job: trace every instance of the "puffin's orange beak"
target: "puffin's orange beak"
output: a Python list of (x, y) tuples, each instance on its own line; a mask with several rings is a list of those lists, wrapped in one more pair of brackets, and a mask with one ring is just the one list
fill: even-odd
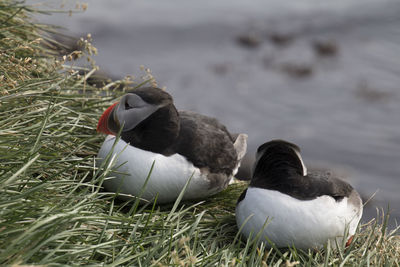
[(106, 109), (106, 110), (102, 115), (99, 120), (97, 127), (97, 131), (101, 133), (104, 133), (110, 135), (115, 135), (115, 133), (112, 133), (109, 129), (107, 124), (108, 120), (110, 114), (113, 109), (119, 102), (117, 102), (115, 103)]

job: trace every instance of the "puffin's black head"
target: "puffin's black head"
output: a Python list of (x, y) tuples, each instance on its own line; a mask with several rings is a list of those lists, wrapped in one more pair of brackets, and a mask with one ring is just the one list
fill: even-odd
[(173, 105), (172, 97), (166, 92), (161, 89), (152, 87), (147, 87), (145, 88), (140, 88), (132, 90), (122, 97), (120, 101), (109, 107), (102, 115), (98, 122), (97, 131), (102, 133), (116, 135), (123, 124), (122, 132), (126, 132), (131, 130), (158, 110), (169, 105)]
[(293, 172), (298, 173), (300, 175), (306, 175), (307, 171), (300, 154), (300, 148), (296, 145), (292, 143), (282, 140), (274, 140), (261, 145), (257, 150), (256, 157), (256, 161), (254, 165), (253, 172), (253, 177), (257, 176), (261, 177), (270, 176), (286, 173)]
[(264, 153), (267, 150), (277, 152), (282, 151), (286, 151), (289, 149), (290, 149), (300, 154), (300, 148), (296, 145), (292, 143), (288, 142), (284, 140), (277, 139), (265, 143), (258, 147), (257, 152), (257, 156), (260, 154)]

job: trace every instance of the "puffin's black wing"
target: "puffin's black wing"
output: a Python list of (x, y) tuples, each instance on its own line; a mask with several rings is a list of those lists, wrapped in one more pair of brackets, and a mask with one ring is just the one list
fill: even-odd
[(208, 125), (214, 128), (222, 131), (225, 132), (232, 142), (234, 142), (236, 138), (233, 138), (232, 134), (226, 129), (225, 125), (219, 122), (216, 118), (210, 117), (200, 114), (190, 111), (179, 111), (179, 115), (181, 119), (184, 118), (190, 120), (194, 120), (200, 123), (203, 123)]
[(341, 200), (345, 197), (349, 197), (349, 196), (353, 190), (352, 186), (346, 182), (339, 179), (328, 174), (318, 173), (314, 172), (307, 175), (308, 176), (295, 175), (298, 177), (293, 177), (289, 179), (283, 184), (280, 185), (278, 191), (285, 193), (294, 197), (298, 199), (305, 200), (311, 200), (316, 198), (320, 196), (327, 195), (332, 197), (337, 201)]
[(212, 118), (192, 112), (186, 111), (179, 111), (180, 123), (180, 131), (177, 143), (175, 145), (175, 151), (184, 156), (197, 167), (200, 168), (208, 167), (210, 173), (222, 173), (229, 176), (232, 174), (232, 170), (237, 166), (238, 157), (233, 144), (234, 142), (232, 137), (223, 124), (219, 123), (217, 119)]

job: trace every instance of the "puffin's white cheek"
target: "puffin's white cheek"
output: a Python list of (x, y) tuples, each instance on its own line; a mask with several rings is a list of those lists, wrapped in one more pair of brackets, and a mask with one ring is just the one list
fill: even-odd
[(124, 127), (123, 131), (129, 131), (133, 129), (140, 123), (146, 119), (160, 108), (159, 106), (153, 105), (148, 104), (148, 105), (136, 108), (136, 107), (126, 110), (117, 109), (116, 115), (121, 125), (122, 125), (123, 123)]
[(296, 154), (297, 155), (299, 160), (300, 160), (303, 170), (303, 176), (306, 176), (307, 174), (307, 169), (302, 158), (300, 154), (297, 150), (294, 150)]

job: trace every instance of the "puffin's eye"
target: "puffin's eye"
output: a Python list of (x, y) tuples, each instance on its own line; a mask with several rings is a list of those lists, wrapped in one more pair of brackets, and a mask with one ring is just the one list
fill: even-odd
[(128, 101), (125, 101), (125, 109), (128, 110), (134, 108), (132, 107), (128, 104)]
[(129, 95), (125, 98), (125, 102), (124, 104), (125, 110), (133, 109), (133, 108), (137, 107), (136, 98)]

